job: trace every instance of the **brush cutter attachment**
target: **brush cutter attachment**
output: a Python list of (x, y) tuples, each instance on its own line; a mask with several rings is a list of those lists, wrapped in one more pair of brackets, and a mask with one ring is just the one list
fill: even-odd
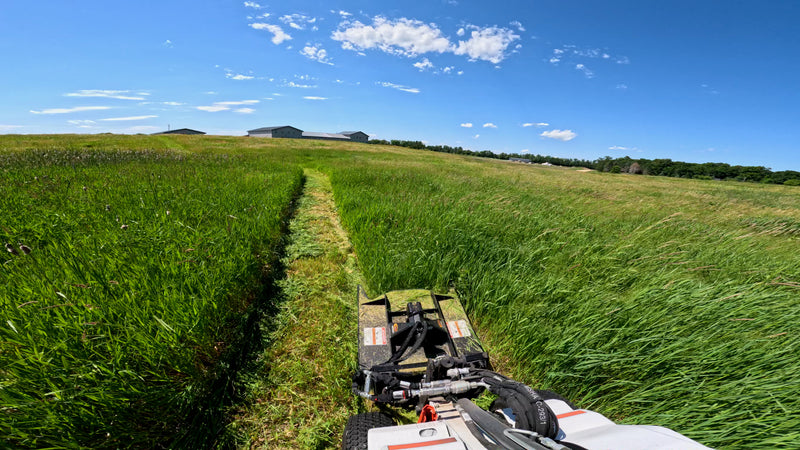
[(471, 396), (479, 394), (484, 387), (462, 378), (471, 369), (490, 369), (489, 356), (483, 349), (455, 292), (438, 294), (425, 290), (409, 290), (389, 292), (375, 299), (370, 299), (359, 285), (358, 291), (359, 313), (359, 369), (353, 377), (353, 390), (359, 395), (372, 401), (408, 406), (413, 398), (421, 399), (420, 404), (430, 396), (448, 394)]

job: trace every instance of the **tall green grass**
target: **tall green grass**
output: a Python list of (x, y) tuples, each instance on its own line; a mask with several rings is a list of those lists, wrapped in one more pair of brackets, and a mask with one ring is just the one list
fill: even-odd
[(520, 378), (542, 387), (557, 390), (584, 407), (593, 408), (625, 423), (649, 423), (670, 427), (712, 447), (794, 447), (800, 436), (800, 402), (796, 394), (800, 381), (800, 244), (794, 229), (800, 218), (800, 202), (791, 188), (662, 179), (637, 176), (590, 173), (416, 154), (415, 158), (376, 158), (356, 167), (336, 165), (332, 172), (337, 203), (373, 292), (412, 287), (444, 287), (454, 282), (473, 319), (489, 332)]
[[(283, 243), (283, 226), (302, 181), (302, 171), (298, 166), (276, 164), (273, 157), (181, 152), (175, 141), (160, 141), (153, 138), (69, 137), (49, 143), (51, 136), (15, 141), (8, 137), (0, 154), (0, 244), (8, 244), (13, 253), (0, 248), (0, 434), (8, 445), (24, 447), (155, 447), (192, 439), (184, 434), (198, 432), (186, 423), (207, 408), (202, 399), (228, 361), (240, 318), (246, 315), (259, 294)], [(226, 424), (199, 424), (201, 428), (218, 429)]]

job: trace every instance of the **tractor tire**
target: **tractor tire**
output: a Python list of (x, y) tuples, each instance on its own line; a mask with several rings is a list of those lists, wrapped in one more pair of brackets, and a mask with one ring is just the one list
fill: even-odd
[(370, 429), (383, 427), (394, 426), (395, 422), (391, 417), (384, 413), (380, 412), (367, 412), (369, 413), (358, 414), (350, 417), (347, 422), (344, 431), (342, 443), (342, 450), (368, 450), (368, 432)]

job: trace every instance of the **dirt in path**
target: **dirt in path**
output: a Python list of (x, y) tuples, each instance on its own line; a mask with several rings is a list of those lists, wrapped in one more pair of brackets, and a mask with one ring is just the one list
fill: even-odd
[(269, 347), (259, 358), (262, 369), (249, 388), (249, 406), (242, 410), (233, 425), (244, 439), (240, 443), (243, 448), (297, 449), (308, 448), (339, 448), (342, 431), (349, 415), (357, 413), (361, 403), (350, 391), (350, 375), (355, 370), (357, 347), (357, 307), (355, 297), (357, 283), (364, 283), (356, 267), (355, 254), (340, 223), (333, 199), (331, 184), (327, 176), (319, 171), (307, 169), (304, 195), (300, 198), (295, 217), (290, 225), (290, 241), (284, 263), (288, 274), (281, 284), (285, 300), (281, 306), (275, 329), (271, 334)]

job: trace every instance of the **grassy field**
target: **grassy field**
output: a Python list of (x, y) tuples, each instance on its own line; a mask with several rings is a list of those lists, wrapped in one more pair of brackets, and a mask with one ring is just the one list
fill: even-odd
[(361, 266), (374, 292), (416, 286), (444, 287), (453, 282), (490, 344), (490, 348), (521, 380), (560, 392), (582, 406), (592, 408), (626, 423), (652, 423), (668, 426), (713, 447), (794, 446), (800, 437), (800, 404), (795, 393), (800, 379), (800, 339), (800, 192), (792, 188), (618, 175), (420, 154), (416, 157), (372, 160), (363, 167), (338, 167), (332, 171), (336, 201), (355, 246)]
[(226, 366), (236, 365), (237, 335), (253, 305), (270, 300), (261, 296), (283, 241), (283, 225), (302, 180), (301, 168), (260, 158), (232, 155), (196, 154), (168, 149), (153, 139), (96, 138), (99, 149), (66, 140), (60, 147), (32, 141), (33, 151), (4, 150), (0, 157), (0, 242), (8, 245), (0, 257), (0, 382), (0, 434), (9, 445), (26, 447), (73, 446), (101, 447), (142, 446), (156, 436), (162, 446), (173, 440), (192, 439), (225, 424), (199, 423), (198, 418), (212, 419), (216, 407), (228, 397)]
[[(290, 203), (302, 183), (301, 167), (329, 174), (336, 204), (371, 295), (400, 288), (456, 286), (493, 357), (509, 374), (538, 387), (549, 388), (624, 423), (665, 425), (713, 447), (793, 447), (800, 436), (800, 404), (795, 393), (800, 381), (800, 339), (800, 190), (792, 187), (620, 175), (526, 165), (389, 147), (331, 142), (210, 137), (10, 136), (0, 138), (0, 238), (20, 254), (4, 253), (0, 275), (0, 403), (0, 432), (19, 446), (126, 446), (148, 441), (148, 437), (226, 426), (227, 416), (213, 414), (218, 389), (228, 393), (238, 383), (218, 373), (250, 371), (247, 397), (226, 400), (245, 413), (226, 432), (237, 435), (216, 445), (261, 446), (278, 435), (286, 448), (335, 447), (336, 426), (359, 405), (339, 389), (343, 380), (329, 380), (355, 347), (331, 345), (331, 333), (301, 333), (294, 319), (302, 314), (337, 331), (353, 312), (337, 306), (355, 280), (350, 271), (340, 271), (348, 252), (341, 249), (315, 253), (294, 244), (300, 256), (283, 260), (291, 269), (286, 281), (275, 282), (286, 271), (280, 261)], [(334, 392), (336, 408), (316, 418), (313, 407), (292, 400), (317, 391), (321, 382)], [(323, 438), (287, 433), (279, 417), (319, 432)], [(295, 363), (311, 357), (326, 375), (302, 373)], [(254, 331), (265, 348), (238, 349)], [(162, 445), (192, 446), (190, 440), (166, 441)], [(192, 421), (171, 418), (193, 410)]]

